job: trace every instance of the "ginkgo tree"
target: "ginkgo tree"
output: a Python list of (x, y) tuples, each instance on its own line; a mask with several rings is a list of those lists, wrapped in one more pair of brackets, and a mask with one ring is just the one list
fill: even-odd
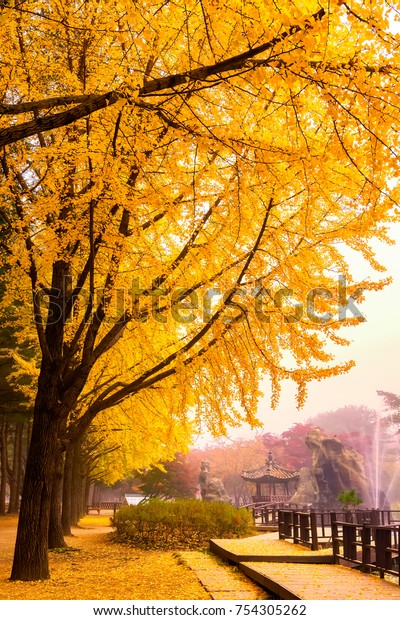
[[(387, 242), (388, 228), (397, 217), (398, 189), (395, 182), (399, 144), (399, 38), (393, 27), (399, 13), (385, 1), (331, 0), (178, 1), (76, 0), (13, 0), (0, 6), (0, 62), (2, 99), (0, 109), (1, 208), (5, 234), (0, 245), (8, 277), (5, 304), (17, 298), (30, 306), (42, 356), (12, 575), (12, 579), (30, 580), (48, 578), (47, 544), (51, 492), (57, 443), (71, 442), (87, 430), (97, 415), (122, 405), (146, 418), (149, 402), (177, 400), (172, 412), (185, 424), (190, 413), (217, 433), (245, 419), (255, 425), (260, 380), (266, 373), (270, 378), (272, 404), (276, 404), (282, 379), (291, 378), (299, 385), (298, 405), (305, 400), (307, 383), (349, 370), (351, 362), (339, 365), (326, 350), (326, 343), (346, 344), (337, 328), (363, 320), (356, 304), (363, 299), (341, 250), (345, 246), (357, 251), (379, 271), (370, 243), (375, 238)], [(94, 373), (105, 373), (89, 403), (85, 400)], [(363, 289), (380, 289), (388, 280), (364, 283)]]

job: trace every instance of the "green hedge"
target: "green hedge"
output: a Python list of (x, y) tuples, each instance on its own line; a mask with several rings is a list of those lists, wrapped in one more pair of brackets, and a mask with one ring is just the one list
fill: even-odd
[(196, 499), (168, 501), (157, 499), (153, 499), (138, 505), (122, 507), (116, 514), (113, 524), (116, 529), (114, 537), (118, 542), (125, 542), (144, 549), (160, 549), (205, 548), (210, 538), (236, 538), (254, 533), (253, 517), (245, 507), (239, 509), (227, 503), (221, 502), (203, 502)]

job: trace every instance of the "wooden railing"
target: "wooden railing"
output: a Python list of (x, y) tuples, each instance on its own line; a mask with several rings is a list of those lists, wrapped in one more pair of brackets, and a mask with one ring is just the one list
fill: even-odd
[(317, 527), (317, 513), (313, 512), (303, 512), (292, 510), (278, 510), (278, 523), (279, 539), (290, 539), (295, 543), (309, 546), (314, 551), (319, 549)]
[(399, 565), (400, 547), (400, 525), (379, 525), (350, 523), (349, 522), (332, 520), (332, 543), (335, 562), (339, 564), (343, 560), (360, 567), (365, 572), (377, 571), (382, 579), (387, 574), (396, 575), (400, 586), (400, 569)]
[(286, 504), (289, 502), (291, 495), (284, 495), (268, 494), (270, 495), (256, 496), (252, 496), (252, 503), (255, 504)]
[(400, 586), (400, 570), (399, 566), (400, 546), (400, 511), (360, 510), (337, 512), (295, 511), (297, 510), (279, 509), (278, 514), (279, 539), (288, 539), (296, 543), (308, 546), (313, 551), (318, 549), (321, 544), (331, 543), (335, 562), (345, 561), (355, 566), (360, 566), (362, 570), (366, 572), (377, 571), (382, 579), (386, 573), (397, 576)]
[(246, 506), (248, 508), (252, 510), (254, 520), (257, 525), (266, 526), (278, 526), (278, 511), (281, 509), (296, 510), (300, 507), (296, 504), (279, 503), (271, 505), (270, 503), (262, 504), (256, 504), (250, 504)]
[(278, 530), (280, 539), (289, 539), (294, 542), (309, 546), (315, 551), (321, 545), (327, 545), (332, 542), (332, 525), (333, 521), (340, 521), (360, 525), (364, 524), (376, 526), (399, 523), (400, 511), (360, 510), (351, 510), (336, 512), (305, 510), (296, 510), (286, 508), (278, 510)]

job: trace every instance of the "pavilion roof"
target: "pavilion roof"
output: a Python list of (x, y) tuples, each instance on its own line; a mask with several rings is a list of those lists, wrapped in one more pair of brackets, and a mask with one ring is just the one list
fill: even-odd
[(299, 475), (299, 470), (289, 470), (276, 463), (273, 459), (271, 452), (264, 465), (256, 469), (243, 471), (241, 475), (244, 480), (256, 482), (286, 482), (297, 479)]

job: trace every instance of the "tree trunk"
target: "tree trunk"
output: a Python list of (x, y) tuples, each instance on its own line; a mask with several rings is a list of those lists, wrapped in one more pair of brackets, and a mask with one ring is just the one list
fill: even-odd
[(74, 442), (73, 466), (72, 469), (71, 494), (71, 525), (77, 525), (78, 521), (81, 516), (80, 511), (80, 501), (81, 479), (81, 456), (82, 438)]
[[(69, 273), (69, 264), (60, 258), (53, 265), (51, 288), (55, 293), (49, 295), (46, 326), (44, 330), (40, 320), (37, 325), (42, 352), (42, 359), (34, 410), (31, 440), (27, 460), (13, 565), (10, 580), (41, 580), (49, 578), (48, 543), (51, 499), (56, 457), (59, 441), (60, 421), (66, 417), (74, 406), (79, 390), (74, 397), (70, 394), (63, 404), (62, 397), (63, 388), (62, 369), (64, 330), (65, 324), (59, 311), (64, 305), (65, 299), (63, 295), (65, 278)], [(40, 305), (36, 298), (36, 273), (34, 268), (31, 273), (35, 308)], [(85, 382), (79, 377), (81, 388)]]
[(7, 475), (7, 455), (6, 451), (7, 447), (7, 425), (4, 414), (1, 418), (0, 429), (0, 515), (4, 515), (6, 511), (6, 497)]
[(81, 474), (80, 479), (80, 490), (79, 494), (78, 511), (79, 517), (80, 519), (84, 517), (86, 513), (86, 477)]
[(48, 539), (51, 495), (55, 461), (55, 449), (57, 445), (58, 427), (58, 413), (56, 406), (55, 391), (53, 387), (50, 368), (50, 373), (44, 372), (38, 388), (38, 395), (36, 399), (31, 441), (27, 461), (20, 513), (11, 579), (24, 581), (45, 579), (49, 578), (48, 550)]
[(61, 520), (62, 508), (62, 500), (61, 502), (62, 492), (63, 464), (63, 453), (60, 444), (56, 450), (55, 461), (55, 468), (52, 488), (50, 514), (49, 528), (48, 549), (65, 548), (68, 546), (64, 539)]
[(61, 516), (63, 534), (66, 536), (72, 535), (71, 529), (72, 519), (72, 515), (71, 511), (72, 505), (72, 476), (73, 462), (74, 448), (73, 444), (69, 444), (67, 447), (65, 456), (64, 465), (63, 487), (62, 496), (62, 518)]
[(22, 457), (22, 446), (23, 424), (22, 422), (15, 422), (14, 440), (13, 463), (10, 479), (10, 498), (8, 510), (8, 514), (14, 514), (18, 513), (19, 507), (19, 498), (21, 490), (21, 471), (22, 465), (21, 461)]
[(24, 475), (24, 460), (26, 460), (26, 453), (24, 453), (24, 434), (26, 426), (26, 422), (22, 422), (21, 424), (19, 437), (18, 441), (18, 445), (19, 455), (17, 466), (17, 477), (18, 499), (18, 511), (19, 509), (20, 501), (19, 499), (22, 494), (22, 490)]

